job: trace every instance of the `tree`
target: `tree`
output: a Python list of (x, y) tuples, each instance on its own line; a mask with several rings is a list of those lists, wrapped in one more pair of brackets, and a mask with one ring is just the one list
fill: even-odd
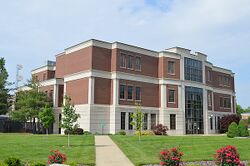
[(69, 138), (70, 132), (73, 132), (73, 127), (78, 123), (76, 123), (78, 119), (79, 117), (80, 119), (80, 115), (75, 113), (75, 109), (73, 104), (69, 103), (71, 102), (71, 98), (69, 96), (65, 96), (65, 104), (63, 105), (62, 116), (62, 120), (61, 127), (69, 131), (67, 132), (68, 138), (68, 148), (70, 145)]
[(239, 136), (238, 126), (237, 123), (233, 122), (229, 125), (227, 135), (229, 138), (233, 138)]
[(241, 114), (246, 112), (246, 110), (241, 107), (241, 106), (237, 104), (236, 107), (236, 111), (237, 115), (239, 115), (240, 117)]
[(133, 127), (134, 125), (135, 130), (138, 132), (139, 140), (140, 142), (141, 138), (141, 135), (144, 123), (144, 114), (141, 109), (141, 105), (137, 103), (136, 106), (136, 108), (135, 113), (131, 114), (131, 118), (134, 120), (130, 123)]
[(249, 132), (247, 126), (247, 122), (243, 120), (240, 120), (238, 127), (239, 135), (241, 137), (245, 137), (249, 136)]
[(250, 115), (248, 118), (248, 125), (250, 125)]
[(52, 101), (51, 100), (47, 95), (46, 93), (42, 92), (39, 91), (39, 87), (38, 83), (36, 79), (32, 78), (28, 83), (27, 85), (31, 88), (30, 90), (17, 92), (16, 96), (15, 111), (12, 111), (11, 113), (11, 117), (12, 119), (17, 121), (24, 122), (30, 121), (31, 123), (33, 120), (33, 133), (35, 133), (36, 129), (35, 120), (38, 119), (39, 115), (39, 111), (40, 113), (46, 105), (50, 106), (52, 105)]
[(55, 120), (54, 113), (52, 107), (46, 106), (45, 106), (43, 110), (39, 113), (39, 118), (41, 121), (43, 125), (46, 130), (46, 134), (48, 134), (48, 128), (51, 127), (49, 126), (55, 122)]
[(10, 97), (9, 92), (11, 90), (6, 87), (11, 85), (12, 84), (7, 81), (8, 77), (8, 73), (5, 67), (5, 62), (4, 58), (0, 58), (0, 115), (3, 115), (7, 113), (10, 106), (10, 102), (9, 101)]

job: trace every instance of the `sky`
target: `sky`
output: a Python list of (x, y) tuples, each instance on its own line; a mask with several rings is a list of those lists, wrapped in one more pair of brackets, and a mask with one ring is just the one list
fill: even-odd
[(194, 52), (198, 51), (208, 55), (208, 60), (217, 66), (230, 69), (235, 73), (235, 78), (237, 103), (245, 107), (250, 106), (250, 0), (133, 0), (24, 0), (12, 0), (10, 1), (0, 0), (0, 57), (6, 58), (6, 66), (9, 73), (9, 81), (15, 82), (16, 64), (22, 64), (24, 69), (20, 72), (24, 78), (21, 84), (30, 78), (30, 71), (33, 69), (45, 64), (46, 60), (55, 60), (55, 55), (61, 52), (68, 47), (92, 38), (111, 42), (118, 41), (150, 49), (157, 51), (161, 51), (167, 48), (178, 46), (190, 49)]

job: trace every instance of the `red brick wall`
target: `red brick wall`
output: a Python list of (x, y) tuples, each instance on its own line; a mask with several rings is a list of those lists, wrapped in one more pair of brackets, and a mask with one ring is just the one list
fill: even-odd
[[(214, 111), (219, 112), (231, 112), (231, 108), (226, 108), (220, 107), (220, 97), (232, 97), (230, 95), (217, 93), (213, 93), (214, 95)], [(233, 104), (232, 102), (231, 105)]]
[(87, 47), (82, 49), (65, 55), (57, 56), (56, 59), (56, 78), (62, 78), (66, 75), (68, 75), (83, 71), (91, 69), (92, 63), (92, 47)]
[[(180, 79), (180, 61), (181, 60), (167, 57), (160, 57), (159, 60), (159, 64), (158, 68), (159, 70), (158, 75), (159, 73), (158, 77), (160, 78), (164, 78), (162, 77), (167, 78), (176, 79)], [(175, 74), (169, 74), (168, 71), (168, 61), (172, 61), (175, 62)]]
[[(117, 71), (134, 74), (138, 74), (153, 77), (158, 77), (158, 59), (157, 57), (153, 57), (146, 55), (141, 54), (128, 51), (119, 49), (113, 49), (112, 52), (112, 68), (111, 66), (112, 71)], [(120, 68), (119, 60), (120, 54), (121, 52), (127, 55), (129, 55), (133, 56), (132, 60), (133, 64), (133, 69), (130, 69)], [(139, 71), (135, 70), (135, 60), (136, 56), (142, 57), (141, 58), (141, 71)]]
[(75, 81), (70, 81), (66, 83), (66, 95), (70, 97), (73, 104), (77, 105), (78, 104), (87, 104), (88, 102), (88, 82), (89, 78), (82, 78), (84, 79), (73, 80)]
[[(35, 74), (33, 74), (33, 77), (35, 77), (39, 80), (37, 81), (42, 81), (50, 79), (55, 78), (55, 71), (46, 70)], [(45, 74), (45, 78), (44, 80), (44, 76)]]
[(130, 85), (134, 87), (133, 90), (133, 99), (132, 101), (124, 100), (119, 100), (119, 104), (122, 105), (132, 105), (134, 106), (136, 102), (135, 99), (135, 87), (137, 86), (141, 87), (141, 105), (147, 107), (159, 107), (159, 85), (153, 84), (148, 83), (140, 82), (125, 80), (120, 80), (120, 82), (118, 83), (126, 85), (125, 90), (125, 100), (127, 97), (127, 86)]
[[(166, 101), (167, 100), (166, 102), (167, 104), (167, 107), (174, 108), (178, 108), (178, 85), (175, 85), (167, 84), (167, 89), (166, 87), (167, 93)], [(174, 103), (170, 103), (168, 102), (169, 96), (169, 91), (167, 90), (171, 89), (175, 90), (175, 102)]]
[[(234, 91), (235, 91), (234, 82), (234, 77), (230, 76), (232, 75), (226, 74), (221, 72), (213, 71), (212, 70), (210, 67), (206, 66), (205, 68), (205, 72), (206, 76), (205, 75), (206, 80), (206, 84), (211, 86), (213, 87), (227, 89)], [(230, 85), (229, 87), (220, 85), (219, 80), (220, 76), (226, 76), (230, 78)], [(208, 81), (208, 70), (212, 71), (212, 77), (211, 81)]]
[(93, 47), (92, 50), (92, 68), (97, 70), (108, 71), (110, 72), (111, 70), (111, 49), (109, 49), (98, 47)]
[(111, 104), (111, 81), (112, 80), (103, 78), (95, 77), (94, 86), (94, 103), (97, 104)]

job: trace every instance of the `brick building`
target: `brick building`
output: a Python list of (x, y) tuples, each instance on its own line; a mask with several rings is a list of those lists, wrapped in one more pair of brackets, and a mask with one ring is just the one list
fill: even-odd
[(58, 124), (61, 118), (61, 109), (64, 94), (70, 96), (77, 112), (81, 115), (79, 122), (81, 128), (88, 131), (102, 133), (115, 133), (121, 130), (125, 130), (130, 133), (133, 127), (130, 124), (131, 119), (129, 115), (135, 110), (135, 102), (141, 103), (143, 112), (145, 113), (144, 124), (144, 128), (150, 130), (154, 125), (160, 123), (169, 127), (169, 135), (200, 134), (217, 133), (220, 127), (219, 122), (222, 116), (235, 113), (235, 98), (234, 73), (230, 70), (225, 69), (218, 67), (207, 61), (207, 55), (197, 52), (193, 55), (189, 49), (177, 47), (170, 48), (160, 52), (150, 50), (118, 42), (111, 43), (92, 39), (66, 49), (61, 53), (56, 56), (56, 62), (48, 61), (47, 65), (36, 69), (32, 71), (32, 75), (36, 77), (42, 84), (41, 90), (47, 93), (53, 100), (56, 119), (54, 126), (54, 133), (61, 133)]

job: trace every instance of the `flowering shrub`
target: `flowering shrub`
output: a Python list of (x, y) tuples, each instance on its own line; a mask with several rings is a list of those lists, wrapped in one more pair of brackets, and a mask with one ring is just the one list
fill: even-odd
[(226, 147), (222, 147), (221, 149), (217, 150), (215, 156), (214, 154), (216, 164), (220, 166), (243, 166), (245, 165), (240, 163), (240, 158), (238, 153), (235, 147), (230, 145)]
[(182, 151), (181, 153), (178, 148), (172, 148), (171, 150), (165, 149), (161, 151), (160, 152), (160, 161), (161, 159), (160, 165), (165, 166), (179, 166), (181, 161), (181, 158), (183, 155)]
[(161, 125), (163, 124), (159, 124), (155, 126), (154, 126), (152, 131), (153, 131), (155, 135), (167, 135), (167, 133), (168, 127), (166, 126)]
[(60, 153), (58, 150), (51, 150), (50, 153), (51, 153), (48, 157), (48, 164), (59, 163), (57, 164), (62, 164), (66, 161), (66, 157), (65, 154)]

